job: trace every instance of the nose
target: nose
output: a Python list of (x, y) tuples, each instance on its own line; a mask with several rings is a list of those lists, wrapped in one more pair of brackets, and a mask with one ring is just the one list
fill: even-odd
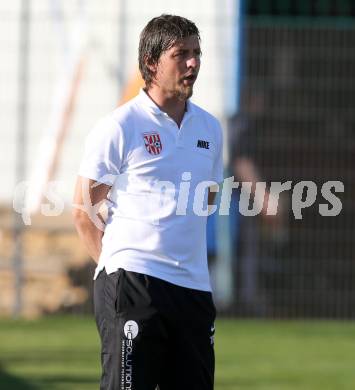
[(191, 68), (190, 67), (195, 69), (199, 67), (200, 62), (199, 58), (196, 56), (191, 56), (187, 61), (186, 63), (187, 67), (187, 68)]

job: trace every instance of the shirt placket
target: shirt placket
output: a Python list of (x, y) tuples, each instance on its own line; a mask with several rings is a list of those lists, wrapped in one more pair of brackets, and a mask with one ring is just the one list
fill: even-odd
[(180, 128), (177, 125), (175, 121), (171, 118), (170, 118), (168, 114), (164, 113), (164, 115), (166, 119), (169, 124), (169, 128), (171, 129), (175, 138), (175, 144), (177, 148), (181, 148), (184, 146), (183, 137), (184, 132), (187, 125), (187, 122), (191, 119), (190, 115), (184, 115)]

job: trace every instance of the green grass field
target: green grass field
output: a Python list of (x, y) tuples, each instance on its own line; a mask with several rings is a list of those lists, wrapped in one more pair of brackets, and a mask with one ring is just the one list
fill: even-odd
[[(336, 390), (355, 389), (355, 324), (348, 322), (289, 322), (220, 320), (216, 324), (216, 390), (248, 389), (281, 390), (296, 389), (323, 390), (332, 389)], [(84, 317), (52, 317), (34, 321), (22, 321), (0, 320), (0, 390), (14, 389), (33, 390), (41, 389), (58, 390), (84, 390), (98, 389), (98, 379), (100, 374), (99, 359), (99, 343), (93, 319)]]

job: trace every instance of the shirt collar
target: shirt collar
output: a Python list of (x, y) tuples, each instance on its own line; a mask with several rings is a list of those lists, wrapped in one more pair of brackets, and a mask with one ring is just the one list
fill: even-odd
[[(140, 102), (147, 110), (156, 115), (164, 115), (167, 114), (163, 112), (155, 103), (144, 90), (145, 89), (141, 88), (139, 93), (138, 98)], [(186, 105), (187, 110), (186, 111), (185, 115), (186, 115), (190, 116), (194, 114), (194, 105), (189, 101), (191, 100), (187, 100)]]

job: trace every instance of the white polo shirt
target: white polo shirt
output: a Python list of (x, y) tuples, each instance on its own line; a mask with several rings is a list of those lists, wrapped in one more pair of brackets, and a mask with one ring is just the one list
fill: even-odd
[(108, 218), (102, 241), (102, 251), (95, 274), (94, 279), (104, 267), (109, 274), (120, 268), (153, 276), (184, 287), (207, 291), (211, 291), (207, 262), (206, 231), (207, 189), (210, 181), (220, 183), (223, 179), (222, 146), (222, 131), (217, 119), (191, 102), (187, 101), (187, 109), (180, 127), (150, 99), (142, 89), (137, 96), (99, 121), (87, 137), (84, 156), (79, 171), (80, 175), (112, 186), (107, 198), (111, 201)]

